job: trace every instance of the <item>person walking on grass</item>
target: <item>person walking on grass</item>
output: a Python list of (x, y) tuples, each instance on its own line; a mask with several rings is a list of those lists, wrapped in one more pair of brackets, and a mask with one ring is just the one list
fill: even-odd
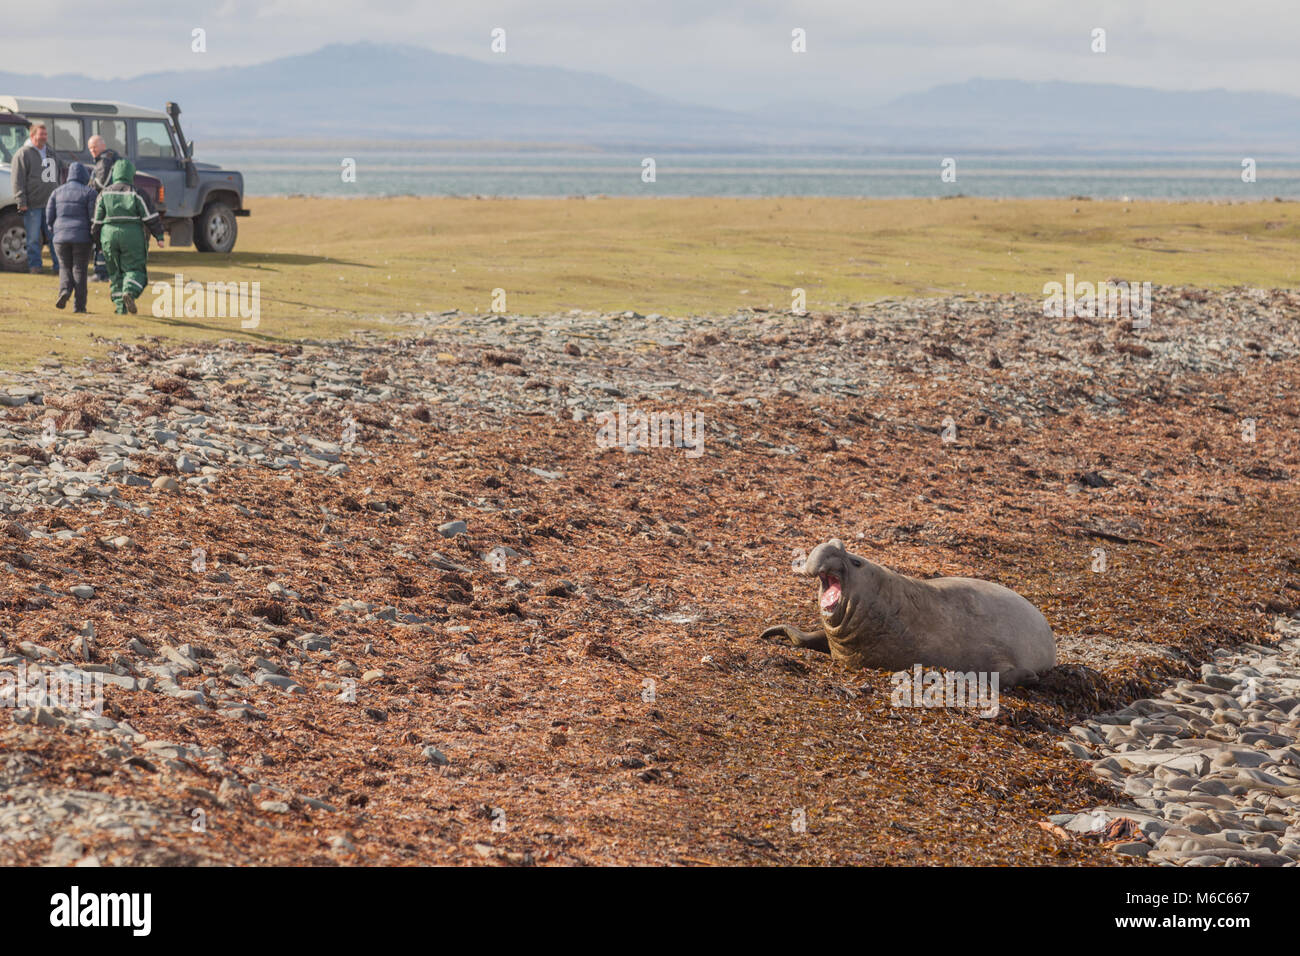
[(152, 231), (160, 246), (164, 245), (163, 222), (156, 212), (152, 212), (144, 200), (133, 188), (135, 166), (128, 160), (119, 160), (113, 167), (109, 184), (98, 196), (92, 223), (92, 238), (104, 251), (109, 274), (110, 292), (117, 314), (136, 313), (135, 300), (147, 283), (147, 243), (146, 228)]
[[(29, 272), (38, 274), (42, 272), (41, 250), (48, 228), (44, 218), (47, 201), (59, 182), (59, 164), (52, 145), (48, 143), (48, 132), (44, 122), (36, 121), (29, 127), (29, 138), (14, 156), (11, 166), (12, 191), (15, 197), (18, 212), (22, 215), (26, 236), (26, 248)], [(58, 270), (60, 264), (51, 239), (50, 248), (52, 268)]]
[[(86, 145), (94, 162), (90, 185), (99, 193), (109, 185), (113, 166), (121, 157), (115, 150), (108, 146), (103, 136), (96, 134), (91, 136)], [(94, 258), (94, 269), (93, 282), (108, 281), (108, 273), (102, 250), (96, 248)]]
[(87, 287), (87, 272), (92, 246), (91, 226), (97, 199), (97, 192), (89, 185), (90, 173), (86, 166), (74, 161), (69, 167), (68, 180), (51, 194), (45, 207), (45, 217), (57, 255), (60, 283), (56, 307), (63, 310), (69, 298), (75, 295), (74, 312), (86, 313)]

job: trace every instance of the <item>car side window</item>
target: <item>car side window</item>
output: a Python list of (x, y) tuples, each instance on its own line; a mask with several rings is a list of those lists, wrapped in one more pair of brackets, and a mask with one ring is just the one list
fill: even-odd
[[(66, 118), (59, 120), (46, 116), (29, 116), (29, 121), (45, 123), (45, 146), (52, 147), (61, 164), (66, 167), (70, 160), (78, 159), (82, 141), (81, 128), (81, 120), (70, 120)], [(21, 142), (17, 143), (20, 148), (30, 138), (31, 129), (24, 129)]]
[(115, 152), (120, 156), (128, 155), (125, 120), (117, 120), (97, 119), (92, 121), (92, 133), (103, 138), (107, 147)]
[(0, 124), (0, 161), (11, 162), (15, 153), (22, 147), (28, 136), (27, 126), (11, 123)]
[[(61, 160), (75, 159), (85, 146), (82, 120), (78, 117), (65, 117), (61, 118), (39, 117), (40, 121), (45, 123), (48, 134), (48, 140)], [(38, 117), (28, 117), (34, 121)]]
[(175, 154), (168, 125), (159, 121), (139, 120), (135, 122), (136, 134), (136, 158), (141, 159), (175, 159)]
[(85, 149), (83, 130), (83, 123), (80, 117), (76, 118), (60, 118), (54, 120), (54, 141), (56, 152), (78, 153)]

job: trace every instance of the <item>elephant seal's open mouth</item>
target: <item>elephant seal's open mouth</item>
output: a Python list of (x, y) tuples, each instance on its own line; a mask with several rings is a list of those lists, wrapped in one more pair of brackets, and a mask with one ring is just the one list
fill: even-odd
[(820, 596), (819, 601), (821, 610), (824, 615), (830, 616), (837, 610), (842, 598), (841, 581), (836, 574), (829, 572), (824, 572), (819, 575), (820, 585)]
[(837, 549), (823, 546), (808, 558), (803, 573), (808, 576), (815, 576), (819, 583), (819, 604), (823, 625), (834, 629), (840, 627), (849, 610), (852, 582), (846, 580), (849, 570), (846, 560), (847, 554), (836, 540)]
[(841, 627), (849, 610), (849, 597), (845, 592), (844, 566), (840, 565), (832, 568), (824, 568), (817, 571), (819, 582), (819, 607), (824, 627), (836, 629)]

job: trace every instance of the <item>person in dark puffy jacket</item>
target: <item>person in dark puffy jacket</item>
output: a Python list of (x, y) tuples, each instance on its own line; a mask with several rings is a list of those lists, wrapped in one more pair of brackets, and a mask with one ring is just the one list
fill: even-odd
[(90, 179), (89, 170), (82, 163), (74, 162), (70, 164), (66, 183), (56, 188), (49, 197), (45, 209), (45, 218), (50, 230), (59, 265), (60, 284), (56, 307), (62, 309), (75, 292), (74, 312), (86, 313), (87, 289), (87, 273), (92, 247), (91, 229), (98, 193), (89, 184)]

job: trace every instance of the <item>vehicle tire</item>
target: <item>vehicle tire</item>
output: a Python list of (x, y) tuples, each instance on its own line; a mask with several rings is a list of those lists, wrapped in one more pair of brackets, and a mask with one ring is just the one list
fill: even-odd
[(26, 233), (22, 215), (14, 211), (0, 216), (0, 267), (5, 271), (23, 272), (27, 270)]
[(194, 238), (196, 247), (201, 251), (208, 252), (227, 253), (233, 250), (237, 237), (237, 220), (232, 209), (223, 202), (214, 202), (207, 205), (197, 219)]
[(203, 233), (199, 226), (202, 216), (196, 216), (191, 219), (191, 229), (193, 236), (193, 244), (198, 251), (203, 252), (210, 252), (211, 250), (207, 244)]

